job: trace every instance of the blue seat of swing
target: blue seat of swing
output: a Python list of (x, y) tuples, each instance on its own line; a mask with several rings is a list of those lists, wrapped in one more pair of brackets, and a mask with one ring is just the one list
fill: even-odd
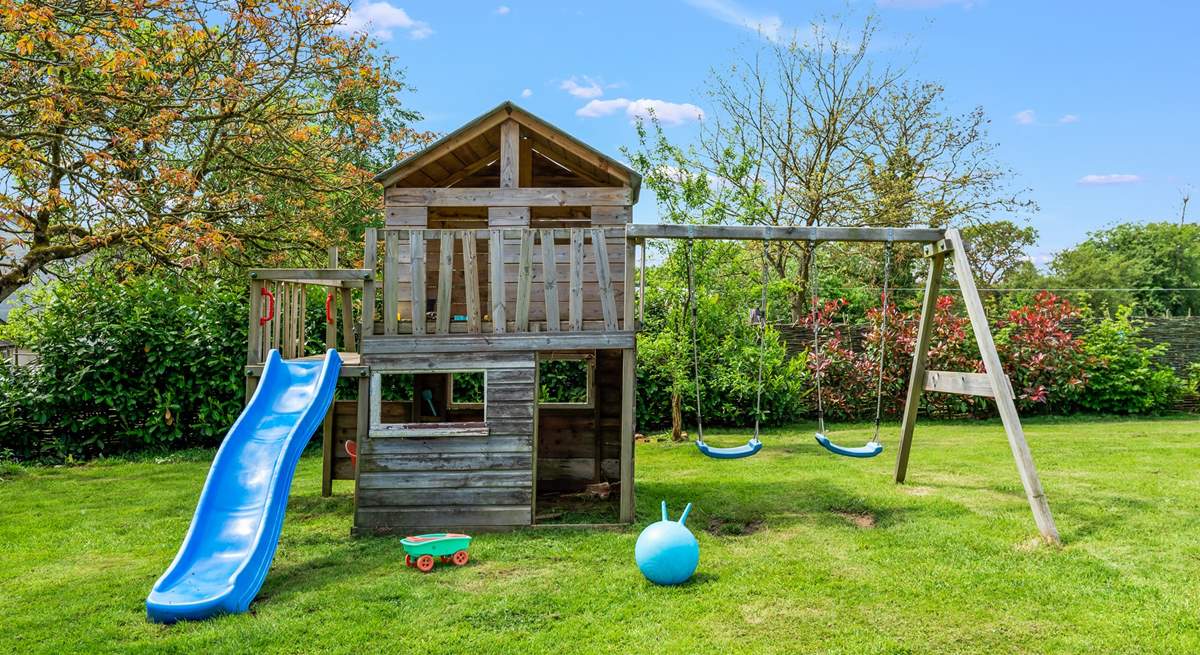
[(722, 448), (709, 446), (705, 441), (697, 440), (695, 443), (700, 452), (708, 457), (720, 459), (735, 459), (748, 457), (754, 455), (762, 449), (762, 442), (756, 438), (753, 438), (745, 444), (740, 446)]
[(879, 455), (883, 450), (883, 446), (881, 443), (872, 441), (860, 447), (846, 447), (835, 444), (827, 437), (823, 434), (816, 432), (815, 437), (817, 442), (829, 451), (839, 455), (858, 458), (870, 458)]

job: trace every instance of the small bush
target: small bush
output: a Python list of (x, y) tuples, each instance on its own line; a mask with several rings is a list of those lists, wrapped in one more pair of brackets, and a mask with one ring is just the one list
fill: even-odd
[(38, 353), (39, 363), (26, 369), (0, 368), (0, 448), (9, 448), (18, 459), (57, 461), (144, 449), (218, 445), (240, 408), (244, 386), (245, 316), (244, 292), (219, 284), (196, 285), (171, 274), (120, 281), (100, 277), (51, 284), (34, 292), (22, 309), (14, 312), (4, 334)]
[(1079, 402), (1085, 408), (1096, 412), (1127, 414), (1155, 412), (1170, 408), (1183, 390), (1183, 384), (1169, 367), (1155, 361), (1167, 348), (1166, 344), (1153, 345), (1141, 335), (1142, 325), (1132, 319), (1132, 307), (1120, 307), (1114, 315), (1092, 325), (1084, 335), (1084, 351), (1088, 356), (1088, 381)]

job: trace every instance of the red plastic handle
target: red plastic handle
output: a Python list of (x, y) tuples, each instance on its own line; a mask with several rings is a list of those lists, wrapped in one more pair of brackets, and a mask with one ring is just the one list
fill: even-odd
[(333, 309), (332, 304), (334, 296), (333, 292), (328, 292), (325, 304), (325, 312), (327, 324), (334, 324)]
[(268, 300), (268, 314), (264, 317), (260, 317), (260, 326), (264, 325), (275, 317), (275, 295), (265, 287), (261, 288), (261, 289), (261, 295), (267, 296)]

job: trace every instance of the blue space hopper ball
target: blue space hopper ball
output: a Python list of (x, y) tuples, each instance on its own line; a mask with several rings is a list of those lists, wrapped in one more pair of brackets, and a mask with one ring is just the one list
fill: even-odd
[(640, 570), (647, 579), (656, 584), (663, 585), (676, 585), (685, 582), (695, 573), (699, 560), (699, 545), (697, 539), (684, 524), (693, 504), (687, 505), (678, 522), (668, 521), (667, 506), (665, 499), (662, 503), (662, 520), (646, 527), (639, 536), (635, 548), (635, 560)]

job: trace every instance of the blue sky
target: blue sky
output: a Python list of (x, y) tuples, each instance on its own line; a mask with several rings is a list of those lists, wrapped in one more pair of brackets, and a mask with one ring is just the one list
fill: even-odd
[[(629, 117), (651, 101), (661, 116), (678, 116), (670, 134), (686, 142), (695, 131), (693, 105), (705, 110), (702, 89), (709, 70), (732, 61), (735, 52), (762, 38), (756, 31), (789, 33), (826, 14), (877, 12), (881, 21), (880, 60), (906, 64), (917, 58), (911, 76), (944, 84), (951, 109), (960, 112), (981, 105), (991, 119), (990, 136), (998, 145), (998, 159), (1015, 171), (1014, 186), (1027, 188), (1042, 209), (1032, 217), (1042, 239), (1032, 254), (1036, 261), (1083, 238), (1087, 232), (1118, 221), (1178, 219), (1181, 189), (1200, 188), (1200, 76), (1194, 43), (1200, 24), (1200, 2), (1020, 2), (1000, 0), (887, 0), (848, 2), (769, 2), (765, 0), (684, 0), (577, 2), (431, 2), (386, 0), (355, 3), (352, 26), (374, 33), (387, 51), (397, 56), (415, 89), (408, 104), (425, 115), (423, 128), (444, 132), (509, 98), (613, 156), (636, 138)], [(655, 221), (657, 212), (648, 193), (635, 210), (636, 221)], [(1200, 214), (1199, 196), (1188, 213), (1193, 223)]]

